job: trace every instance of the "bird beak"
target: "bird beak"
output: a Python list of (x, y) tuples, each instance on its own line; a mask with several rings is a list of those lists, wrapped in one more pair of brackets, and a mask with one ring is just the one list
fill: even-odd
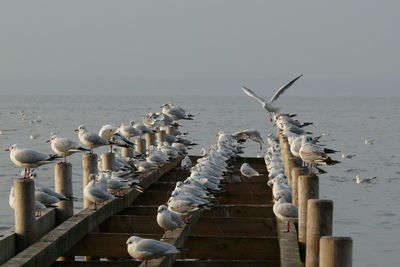
[(128, 245), (127, 244), (122, 244), (119, 246), (123, 247)]
[(8, 149), (5, 149), (5, 151), (10, 151), (10, 148), (6, 148)]
[(46, 143), (50, 143), (51, 142), (50, 138), (49, 140), (46, 140)]
[(76, 129), (73, 131), (77, 132), (80, 130)]

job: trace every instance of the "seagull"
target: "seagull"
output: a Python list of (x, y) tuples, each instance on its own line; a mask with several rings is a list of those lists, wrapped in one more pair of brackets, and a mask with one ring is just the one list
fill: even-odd
[(164, 104), (159, 107), (162, 108), (162, 113), (166, 115), (174, 120), (182, 120), (180, 119), (189, 120), (193, 120), (193, 115), (189, 113), (188, 113), (183, 109), (179, 107), (175, 107), (171, 102), (168, 102)]
[(365, 142), (364, 143), (368, 145), (370, 145), (374, 144), (374, 141), (376, 140), (372, 139), (367, 139), (363, 141)]
[(304, 75), (300, 75), (291, 81), (280, 88), (278, 90), (269, 101), (264, 100), (266, 99), (261, 98), (258, 96), (251, 90), (245, 86), (242, 86), (242, 90), (249, 96), (252, 97), (261, 103), (262, 107), (267, 111), (269, 112), (270, 116), (271, 119), (272, 117), (272, 113), (279, 111), (279, 108), (273, 105), (274, 103), (279, 97), (282, 94), (291, 86), (292, 86), (295, 81), (299, 79), (299, 78)]
[(192, 167), (192, 163), (189, 156), (187, 155), (182, 159), (181, 163), (181, 167), (186, 170), (191, 168)]
[(157, 220), (158, 225), (166, 231), (170, 231), (173, 233), (174, 230), (178, 228), (183, 227), (185, 223), (184, 222), (176, 213), (168, 209), (169, 208), (165, 205), (161, 205), (158, 207)]
[(121, 134), (130, 140), (130, 138), (134, 137), (139, 136), (141, 135), (142, 131), (136, 128), (135, 129), (132, 125), (128, 125), (122, 124), (119, 126), (119, 130)]
[[(37, 217), (41, 216), (41, 212), (46, 209), (46, 206), (43, 204), (35, 200), (35, 207), (36, 217)], [(15, 200), (14, 189), (12, 186), (10, 190), (9, 200), (9, 204), (11, 208), (15, 210)]]
[(273, 209), (273, 211), (276, 217), (281, 220), (287, 222), (287, 230), (282, 232), (290, 232), (290, 221), (294, 222), (298, 220), (298, 207), (290, 203), (286, 203), (284, 199), (280, 197), (274, 204)]
[(341, 156), (342, 159), (350, 159), (354, 157), (355, 156), (357, 155), (353, 154), (346, 154), (342, 153)]
[(307, 136), (302, 135), (302, 143), (301, 147), (299, 151), (299, 154), (302, 160), (306, 163), (318, 165), (333, 165), (339, 163), (341, 162), (339, 161), (333, 160), (326, 154), (328, 153), (332, 153), (336, 152), (336, 151), (324, 148), (315, 144), (313, 144), (307, 140)]
[(243, 163), (240, 169), (242, 175), (249, 178), (255, 176), (261, 176), (263, 175), (259, 173), (254, 169), (247, 163)]
[(132, 147), (135, 145), (122, 135), (118, 133), (119, 130), (120, 129), (111, 125), (104, 125), (100, 130), (98, 135), (109, 142), (110, 144), (110, 152), (112, 152), (112, 145), (116, 145), (120, 147), (134, 148)]
[(81, 143), (86, 146), (90, 148), (90, 153), (93, 154), (93, 149), (97, 147), (109, 145), (110, 143), (105, 139), (101, 137), (97, 134), (95, 133), (91, 133), (87, 132), (86, 128), (84, 125), (80, 125), (76, 130), (75, 128), (75, 132), (78, 132), (78, 136)]
[(361, 175), (357, 175), (352, 179), (355, 179), (357, 184), (366, 183), (371, 183), (377, 178), (376, 176), (365, 178), (364, 179), (359, 176)]
[(167, 243), (152, 239), (147, 239), (136, 236), (132, 236), (126, 241), (127, 249), (129, 255), (138, 260), (145, 261), (145, 266), (147, 267), (147, 261), (153, 259), (159, 258), (167, 255), (180, 253), (180, 251), (174, 246)]
[(52, 161), (60, 157), (56, 155), (46, 154), (29, 149), (21, 149), (17, 148), (17, 143), (8, 148), (5, 150), (10, 152), (10, 158), (12, 162), (16, 165), (25, 169), (25, 174), (23, 178), (26, 179), (28, 178), (28, 169), (39, 167), (39, 166), (52, 163)]
[(260, 150), (262, 150), (262, 144), (265, 144), (259, 132), (260, 131), (258, 131), (254, 129), (246, 129), (232, 134), (232, 137), (238, 141), (239, 142), (243, 142), (249, 139), (260, 144)]
[(35, 200), (41, 203), (46, 206), (51, 207), (55, 206), (53, 205), (61, 201), (60, 199), (54, 196), (48, 194), (41, 191), (36, 190), (35, 193)]
[(91, 150), (84, 148), (80, 146), (75, 142), (67, 138), (60, 138), (55, 135), (53, 135), (48, 141), (47, 139), (47, 143), (51, 143), (51, 148), (53, 152), (60, 156), (64, 156), (64, 163), (66, 163), (66, 157), (78, 152), (89, 151)]
[(113, 195), (105, 191), (104, 191), (95, 184), (96, 178), (95, 174), (90, 174), (89, 176), (90, 182), (85, 186), (84, 191), (84, 198), (85, 198), (94, 203), (94, 210), (96, 210), (96, 205), (97, 203), (101, 203), (107, 200), (116, 198)]

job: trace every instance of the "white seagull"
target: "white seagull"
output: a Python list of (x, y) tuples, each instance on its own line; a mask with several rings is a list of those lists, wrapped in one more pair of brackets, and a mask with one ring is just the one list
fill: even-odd
[(30, 178), (26, 175), (28, 175), (28, 169), (39, 167), (39, 166), (52, 163), (52, 161), (60, 157), (50, 154), (46, 154), (29, 149), (18, 149), (16, 143), (9, 148), (5, 150), (10, 152), (10, 158), (12, 162), (16, 165), (25, 169), (25, 174), (23, 178)]
[(357, 181), (356, 182), (357, 184), (366, 183), (371, 183), (377, 178), (376, 176), (365, 178), (361, 178), (360, 175), (356, 175), (353, 179)]
[(283, 198), (279, 198), (274, 204), (273, 209), (273, 211), (276, 217), (281, 220), (287, 222), (287, 230), (282, 232), (290, 232), (290, 222), (296, 222), (298, 219), (298, 207), (290, 203), (286, 203), (284, 199)]
[(181, 252), (174, 246), (167, 243), (152, 239), (147, 239), (136, 236), (132, 236), (126, 242), (128, 254), (134, 258), (145, 261), (145, 266), (147, 267), (147, 261), (153, 259), (159, 258), (171, 254), (177, 254)]
[(279, 111), (279, 108), (273, 105), (274, 103), (279, 97), (282, 94), (290, 87), (292, 86), (295, 81), (299, 79), (302, 75), (300, 75), (291, 81), (280, 88), (278, 90), (269, 101), (264, 100), (266, 99), (261, 98), (254, 93), (253, 91), (248, 88), (242, 85), (242, 89), (248, 96), (252, 97), (261, 103), (262, 107), (271, 114), (276, 112)]
[(240, 169), (242, 175), (249, 178), (255, 176), (261, 176), (263, 175), (259, 173), (254, 169), (247, 163), (243, 163)]
[(90, 151), (91, 150), (82, 147), (77, 143), (67, 138), (60, 138), (55, 135), (53, 135), (48, 141), (47, 139), (47, 143), (51, 143), (51, 148), (53, 152), (60, 156), (64, 157), (64, 161), (66, 164), (66, 157), (78, 152)]
[(167, 232), (167, 231), (171, 231), (171, 235), (172, 234), (174, 230), (178, 228), (183, 227), (185, 223), (184, 222), (176, 213), (168, 209), (169, 208), (165, 205), (161, 205), (158, 207), (157, 218), (157, 222), (159, 226)]
[(78, 132), (78, 136), (81, 143), (86, 146), (90, 148), (90, 152), (91, 154), (93, 153), (93, 149), (97, 147), (109, 145), (110, 143), (105, 139), (99, 136), (98, 134), (94, 133), (89, 133), (84, 125), (80, 125), (76, 130), (75, 128), (75, 132)]
[(99, 187), (95, 184), (96, 178), (95, 174), (90, 174), (89, 178), (90, 182), (85, 186), (84, 191), (84, 198), (85, 198), (92, 202), (95, 210), (96, 208), (97, 203), (101, 203), (107, 200), (116, 198), (114, 196), (106, 191), (104, 191)]

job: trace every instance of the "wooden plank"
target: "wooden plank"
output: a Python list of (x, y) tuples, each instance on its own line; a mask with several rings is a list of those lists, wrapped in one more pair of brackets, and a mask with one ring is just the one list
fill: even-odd
[[(246, 191), (237, 189), (239, 190), (226, 191), (219, 193), (215, 199), (218, 203), (225, 204), (263, 204), (271, 202), (272, 193), (270, 190)], [(165, 204), (171, 195), (171, 191), (155, 191), (149, 190), (144, 194), (143, 194), (135, 200), (135, 204), (142, 205), (157, 205)]]
[[(64, 254), (81, 239), (106, 219), (127, 207), (138, 197), (139, 193), (134, 190), (130, 190), (124, 198), (120, 198), (108, 201), (100, 208), (96, 211), (86, 209), (75, 215), (54, 229), (35, 243), (26, 249), (4, 264), (3, 266), (49, 266), (60, 256)], [(161, 176), (178, 165), (183, 157), (180, 157), (173, 162), (168, 163), (156, 170), (142, 176), (141, 184), (144, 188), (148, 187)]]
[(255, 260), (259, 259), (272, 260), (279, 260), (279, 245), (277, 237), (237, 237), (233, 236), (229, 237), (225, 236), (190, 236), (185, 246), (189, 249), (178, 256), (179, 258), (202, 259), (200, 260), (209, 259), (216, 259), (235, 260), (250, 259)]
[(41, 216), (36, 219), (37, 221), (37, 228), (39, 237), (41, 237), (48, 233), (53, 229), (56, 227), (56, 208), (47, 208), (43, 214), (42, 212), (42, 216)]
[(16, 248), (15, 244), (16, 236), (15, 232), (5, 232), (0, 235), (0, 264), (2, 264), (14, 256), (16, 252)]
[[(224, 184), (223, 186), (225, 191), (267, 191), (272, 190), (267, 185), (267, 180), (260, 182), (258, 181), (254, 182), (250, 180), (249, 181), (243, 182), (239, 182)], [(149, 190), (161, 192), (172, 191), (175, 189), (176, 182), (157, 182), (155, 183), (149, 187)]]
[(195, 228), (193, 229), (192, 234), (196, 235), (237, 236), (276, 236), (276, 223), (274, 218), (244, 218), (238, 217), (234, 218), (214, 217), (206, 217), (202, 216), (199, 220)]
[[(267, 260), (203, 260), (189, 260), (177, 259), (173, 266), (213, 267), (227, 267), (225, 266), (234, 267), (263, 267), (267, 266), (272, 267), (280, 267), (279, 261)], [(68, 261), (58, 261), (53, 264), (52, 267), (126, 267), (139, 266), (141, 262), (133, 260), (117, 260), (115, 261), (78, 261), (74, 262)]]
[(50, 266), (55, 267), (135, 267), (140, 265), (141, 263), (142, 262), (131, 259), (126, 259), (128, 260), (108, 261), (57, 261)]
[[(212, 209), (203, 211), (202, 217), (206, 216), (215, 217), (249, 217), (270, 218), (275, 216), (272, 210), (272, 204), (239, 204), (235, 205), (215, 205)], [(158, 205), (147, 205), (149, 206), (141, 205), (135, 205), (127, 208), (120, 212), (119, 215), (153, 215), (157, 213)]]
[(284, 232), (287, 228), (286, 222), (281, 221), (277, 218), (277, 224), (280, 252), (280, 261), (282, 267), (295, 267), (302, 266), (299, 249), (299, 245), (298, 241), (296, 228), (294, 224), (290, 223), (291, 232), (287, 233)]
[[(197, 223), (197, 224), (192, 233), (196, 235), (226, 235), (261, 236), (276, 236), (276, 223), (274, 218), (248, 218), (238, 217), (234, 218), (216, 217), (208, 217), (202, 216)], [(153, 233), (157, 234), (165, 232), (157, 225), (156, 216), (121, 215), (114, 215), (100, 225), (100, 232), (105, 233)]]
[(139, 235), (142, 233), (151, 233), (163, 235), (164, 231), (157, 223), (156, 218), (156, 214), (153, 216), (129, 215), (116, 215), (112, 216), (100, 225), (99, 231), (103, 233), (135, 233)]
[(225, 266), (234, 267), (264, 267), (268, 266), (269, 267), (279, 267), (280, 265), (279, 261), (273, 260), (195, 260), (189, 259), (191, 260), (176, 260), (174, 267), (177, 266), (177, 267), (181, 266), (196, 267), (227, 267)]

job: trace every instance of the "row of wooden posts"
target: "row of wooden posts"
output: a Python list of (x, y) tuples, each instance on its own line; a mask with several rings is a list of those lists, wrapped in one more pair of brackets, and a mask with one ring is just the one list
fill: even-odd
[[(33, 179), (14, 179), (13, 183), (15, 200), (15, 232), (16, 236), (15, 243), (15, 254), (20, 252), (40, 238), (43, 231), (39, 229), (35, 212), (35, 187)], [(54, 226), (57, 226), (69, 218), (74, 215), (72, 176), (72, 167), (71, 163), (60, 163), (55, 165), (55, 191), (71, 198), (58, 203), (56, 209), (56, 220)], [(139, 153), (145, 153), (148, 148), (156, 144), (156, 140), (160, 143), (166, 142), (166, 133), (171, 131), (161, 130), (156, 133), (146, 133), (145, 139), (139, 138), (135, 140), (135, 151)], [(87, 153), (82, 156), (83, 182), (83, 189), (89, 182), (89, 175), (93, 173), (98, 173), (98, 158), (97, 154), (91, 154)], [(108, 152), (101, 155), (103, 170), (114, 170), (115, 162), (115, 154), (112, 152)], [(131, 148), (122, 148), (121, 153), (122, 157), (132, 157), (134, 153)], [(88, 208), (92, 202), (84, 198), (83, 203), (83, 208)], [(52, 229), (47, 229), (47, 232)]]
[(288, 178), (288, 182), (292, 189), (292, 204), (298, 206), (298, 237), (300, 252), (303, 264), (307, 267), (348, 267), (352, 266), (352, 239), (349, 237), (336, 237), (332, 236), (333, 213), (333, 201), (327, 200), (319, 199), (319, 179), (317, 175), (310, 175), (308, 168), (302, 167), (302, 162), (291, 154), (290, 147), (286, 138), (281, 134), (279, 134), (282, 160), (284, 164), (285, 174)]

